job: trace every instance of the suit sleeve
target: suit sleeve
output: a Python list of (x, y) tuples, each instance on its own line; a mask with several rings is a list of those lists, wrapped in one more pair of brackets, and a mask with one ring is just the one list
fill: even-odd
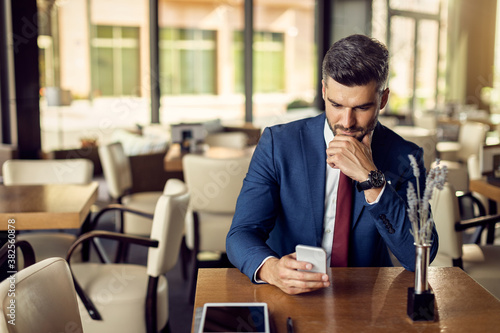
[[(415, 253), (414, 238), (410, 232), (411, 228), (411, 224), (408, 217), (407, 208), (407, 189), (410, 182), (416, 187), (416, 180), (413, 174), (413, 170), (408, 159), (408, 163), (401, 163), (397, 166), (403, 170), (399, 175), (397, 180), (389, 175), (390, 184), (388, 183), (385, 190), (378, 203), (374, 205), (366, 207), (371, 215), (380, 234), (391, 251), (405, 269), (412, 271), (415, 269)], [(423, 151), (421, 147), (412, 154), (416, 157), (420, 171), (419, 185), (422, 197), (425, 186), (425, 169), (423, 161)], [(431, 262), (437, 253), (438, 245), (438, 236), (435, 227), (433, 229), (431, 253)]]
[(232, 224), (226, 239), (226, 249), (229, 260), (242, 272), (254, 282), (253, 277), (255, 271), (267, 256), (278, 256), (266, 243), (270, 233), (274, 226), (279, 203), (279, 186), (276, 175), (273, 154), (272, 133), (270, 129), (266, 128), (261, 137), (254, 153), (237, 202)]

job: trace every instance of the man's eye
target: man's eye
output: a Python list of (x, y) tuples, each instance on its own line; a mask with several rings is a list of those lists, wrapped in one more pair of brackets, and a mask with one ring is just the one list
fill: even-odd
[(341, 105), (334, 103), (332, 103), (332, 106), (335, 108), (341, 108)]
[(360, 106), (362, 107), (357, 107), (356, 110), (365, 111), (369, 110), (370, 108), (370, 106)]

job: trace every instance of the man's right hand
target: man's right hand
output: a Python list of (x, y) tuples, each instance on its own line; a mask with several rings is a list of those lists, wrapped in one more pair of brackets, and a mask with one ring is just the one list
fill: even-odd
[(312, 264), (296, 260), (296, 252), (285, 256), (280, 259), (274, 258), (269, 258), (261, 267), (257, 274), (257, 278), (268, 283), (276, 286), (286, 293), (289, 294), (298, 294), (308, 292), (327, 287), (330, 285), (329, 277), (327, 274), (302, 271), (298, 270), (308, 270), (312, 269)]

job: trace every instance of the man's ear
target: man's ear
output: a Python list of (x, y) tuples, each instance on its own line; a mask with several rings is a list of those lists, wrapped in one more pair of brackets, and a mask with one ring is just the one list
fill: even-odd
[(390, 91), (389, 88), (387, 88), (383, 91), (380, 106), (380, 110), (382, 110), (386, 105), (387, 104)]
[(322, 97), (324, 101), (325, 99), (325, 84), (324, 80), (320, 81), (322, 82)]

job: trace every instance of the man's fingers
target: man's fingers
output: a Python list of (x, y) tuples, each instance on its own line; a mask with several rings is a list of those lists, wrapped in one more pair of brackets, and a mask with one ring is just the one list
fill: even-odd
[(313, 291), (322, 288), (328, 287), (330, 284), (328, 275), (320, 273), (311, 272), (307, 271), (313, 268), (311, 263), (296, 260), (296, 254), (292, 252), (292, 254), (284, 256), (277, 262), (278, 277), (275, 281), (275, 285), (288, 294), (298, 294)]
[(371, 147), (372, 138), (373, 134), (373, 131), (372, 131), (368, 133), (363, 137), (363, 138), (361, 142), (367, 147)]

